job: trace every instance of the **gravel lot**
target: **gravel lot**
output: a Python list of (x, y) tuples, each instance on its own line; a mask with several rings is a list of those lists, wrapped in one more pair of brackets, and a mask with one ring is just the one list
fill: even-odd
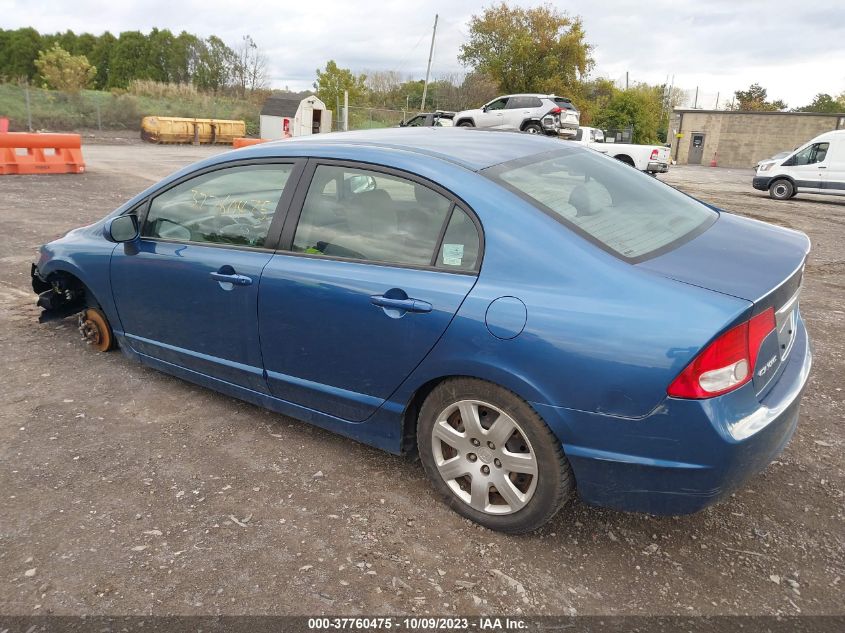
[(814, 244), (800, 304), (815, 344), (815, 364), (797, 433), (781, 458), (726, 502), (693, 516), (660, 518), (594, 509), (575, 500), (542, 532), (518, 538), (490, 532), (461, 519), (434, 499), (418, 462), (398, 458), (141, 367), (117, 353), (95, 355), (80, 342), (74, 319), (39, 326), (28, 268), (36, 246), (95, 219), (167, 173), (220, 149), (111, 144), (85, 146), (88, 172), (80, 176), (8, 176), (0, 178), (0, 256), (5, 274), (0, 282), (0, 345), (3, 373), (0, 394), (0, 614), (462, 614), (491, 613), (558, 614), (842, 614), (845, 561), (843, 542), (843, 410), (845, 379), (845, 200), (806, 196), (778, 203), (751, 188), (751, 170), (675, 167), (662, 179), (725, 209), (807, 232)]

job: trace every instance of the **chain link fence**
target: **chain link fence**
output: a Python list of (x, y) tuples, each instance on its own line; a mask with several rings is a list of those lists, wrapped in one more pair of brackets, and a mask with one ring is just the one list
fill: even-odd
[(75, 94), (37, 88), (23, 83), (1, 83), (0, 88), (0, 117), (9, 118), (9, 131), (70, 131), (82, 129), (117, 130), (139, 130), (142, 117), (148, 115), (245, 120), (248, 134), (257, 134), (259, 106), (245, 101), (205, 94), (199, 94), (182, 98), (128, 94), (123, 92), (82, 91)]
[[(397, 110), (391, 109), (360, 106), (349, 106), (349, 130), (356, 130), (393, 127), (398, 126), (416, 114), (416, 111)], [(332, 131), (342, 131), (344, 126), (342, 108), (338, 114), (333, 113)]]

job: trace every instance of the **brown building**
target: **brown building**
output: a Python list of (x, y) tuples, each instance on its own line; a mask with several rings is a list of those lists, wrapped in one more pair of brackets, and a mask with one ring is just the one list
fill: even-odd
[(675, 109), (669, 122), (669, 132), (671, 139), (671, 157), (679, 164), (698, 164), (709, 165), (715, 156), (718, 166), (729, 167), (752, 168), (759, 161), (780, 152), (793, 149), (822, 133), (837, 129), (845, 129), (845, 114), (711, 110)]

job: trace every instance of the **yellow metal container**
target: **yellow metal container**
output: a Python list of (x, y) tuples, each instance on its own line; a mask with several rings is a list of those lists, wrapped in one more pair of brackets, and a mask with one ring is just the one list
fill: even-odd
[(174, 117), (147, 116), (142, 119), (141, 126), (141, 138), (145, 141), (153, 143), (182, 143), (205, 144), (231, 144), (236, 137), (241, 137), (245, 135), (245, 122), (240, 120), (197, 119)]

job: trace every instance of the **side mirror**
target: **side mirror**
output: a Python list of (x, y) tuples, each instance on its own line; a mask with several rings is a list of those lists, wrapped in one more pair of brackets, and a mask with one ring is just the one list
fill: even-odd
[(376, 182), (374, 178), (368, 175), (358, 174), (350, 177), (348, 181), (349, 185), (349, 191), (354, 194), (358, 194), (374, 190), (376, 187)]
[(122, 215), (112, 219), (107, 222), (104, 227), (104, 237), (111, 242), (120, 243), (131, 242), (138, 238), (139, 232), (137, 216), (129, 214), (130, 215)]

